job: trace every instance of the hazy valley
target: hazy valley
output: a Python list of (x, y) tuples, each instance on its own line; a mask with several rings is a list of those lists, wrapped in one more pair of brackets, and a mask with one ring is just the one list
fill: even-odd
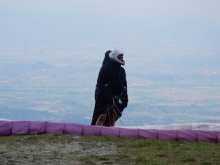
[[(197, 57), (192, 58), (168, 59), (163, 59), (155, 58), (147, 59), (139, 57), (138, 60), (132, 60), (129, 56), (126, 60), (127, 62), (125, 66), (127, 76), (129, 100), (129, 106), (124, 110), (122, 119), (116, 123), (119, 125), (133, 125), (156, 124), (164, 124), (194, 122), (220, 122), (220, 85), (220, 69), (218, 69), (218, 56), (204, 58), (197, 61)], [(94, 106), (94, 93), (97, 76), (102, 62), (102, 57), (94, 60), (77, 59), (69, 57), (62, 60), (37, 62), (33, 61), (12, 60), (0, 61), (0, 118), (5, 118), (11, 120), (44, 120), (68, 122), (90, 124)], [(209, 63), (209, 61), (215, 61), (215, 63)]]

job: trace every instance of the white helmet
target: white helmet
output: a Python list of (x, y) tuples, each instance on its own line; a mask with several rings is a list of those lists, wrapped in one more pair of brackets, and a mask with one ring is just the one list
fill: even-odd
[(109, 55), (110, 59), (111, 59), (117, 62), (122, 65), (125, 65), (125, 62), (123, 60), (119, 60), (118, 57), (119, 56), (123, 56), (123, 52), (119, 50), (115, 50), (111, 52), (110, 53)]

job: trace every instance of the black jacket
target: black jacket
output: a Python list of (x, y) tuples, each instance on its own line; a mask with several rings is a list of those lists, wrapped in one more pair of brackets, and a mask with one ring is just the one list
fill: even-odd
[(117, 115), (119, 119), (123, 110), (123, 109), (127, 107), (128, 100), (127, 89), (127, 85), (125, 69), (118, 63), (112, 60), (110, 60), (110, 61), (103, 65), (100, 70), (97, 81), (96, 89), (96, 93), (95, 100), (96, 100), (95, 105), (92, 122), (92, 125), (95, 125), (96, 121), (100, 114), (106, 114), (106, 107), (108, 107), (111, 103), (111, 101), (107, 98), (110, 96), (116, 96), (116, 97), (122, 94), (120, 97), (122, 102), (123, 103), (117, 105), (120, 111)]

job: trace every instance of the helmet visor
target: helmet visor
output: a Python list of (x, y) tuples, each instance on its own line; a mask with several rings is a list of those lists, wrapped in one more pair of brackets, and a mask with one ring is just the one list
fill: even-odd
[(120, 55), (116, 58), (118, 58), (118, 60), (123, 61), (123, 55)]

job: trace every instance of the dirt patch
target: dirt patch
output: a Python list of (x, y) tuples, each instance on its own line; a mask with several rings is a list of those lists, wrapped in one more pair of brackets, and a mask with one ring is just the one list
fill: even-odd
[[(118, 154), (116, 148), (114, 145), (98, 142), (98, 143), (93, 142), (93, 143), (86, 142), (72, 141), (64, 141), (53, 143), (46, 141), (42, 140), (34, 144), (24, 143), (19, 141), (19, 142), (8, 143), (4, 144), (0, 144), (0, 165), (18, 165), (22, 164), (26, 165), (31, 164), (43, 164), (41, 165), (50, 164), (57, 164), (62, 165), (60, 164), (66, 165), (71, 164), (78, 165), (85, 164), (85, 161), (81, 160), (89, 156), (112, 155)], [(102, 161), (98, 161), (92, 164), (102, 164)]]

